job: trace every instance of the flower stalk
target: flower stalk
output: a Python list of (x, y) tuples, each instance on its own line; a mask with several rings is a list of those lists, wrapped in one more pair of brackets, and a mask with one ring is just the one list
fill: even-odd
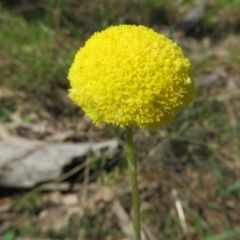
[(141, 240), (141, 236), (140, 235), (141, 231), (140, 218), (140, 203), (138, 186), (137, 171), (137, 165), (135, 160), (135, 156), (133, 142), (133, 128), (132, 126), (128, 127), (127, 125), (126, 130), (126, 147), (127, 157), (128, 167), (131, 179), (132, 190), (132, 194), (133, 214), (133, 225), (134, 229), (135, 237), (136, 240)]

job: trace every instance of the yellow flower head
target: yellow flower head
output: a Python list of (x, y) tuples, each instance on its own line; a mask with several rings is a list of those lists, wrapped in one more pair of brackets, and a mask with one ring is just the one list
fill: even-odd
[(192, 101), (194, 94), (194, 87), (189, 60), (185, 57), (180, 47), (164, 36), (159, 34), (148, 28), (143, 26), (121, 25), (119, 26), (110, 27), (104, 31), (95, 33), (78, 52), (70, 69), (68, 77), (70, 81), (71, 87), (69, 91), (69, 97), (85, 111), (95, 124), (106, 122), (122, 126), (138, 125), (143, 128), (157, 128), (164, 124), (169, 124), (174, 118), (181, 105), (187, 105)]

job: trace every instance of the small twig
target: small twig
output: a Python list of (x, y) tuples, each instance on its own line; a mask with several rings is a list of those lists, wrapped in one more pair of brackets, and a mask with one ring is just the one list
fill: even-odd
[[(50, 182), (54, 183), (58, 183), (61, 182), (70, 177), (74, 174), (81, 170), (86, 166), (86, 162), (84, 162), (80, 164), (75, 167), (69, 171), (63, 174), (57, 178)], [(95, 162), (96, 161), (100, 159), (97, 158), (93, 158), (95, 159), (91, 159), (91, 161), (87, 161), (88, 165), (91, 163)], [(39, 187), (40, 191), (41, 189), (45, 187), (43, 186), (46, 184), (44, 184)]]
[(188, 231), (188, 230), (186, 222), (185, 216), (181, 202), (178, 196), (177, 190), (175, 188), (172, 192), (173, 196), (175, 199), (175, 205), (177, 210), (181, 225), (182, 229), (185, 235)]

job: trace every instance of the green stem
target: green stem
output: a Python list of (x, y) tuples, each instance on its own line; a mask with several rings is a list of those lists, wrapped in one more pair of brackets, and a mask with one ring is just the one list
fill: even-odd
[(131, 178), (132, 192), (133, 213), (133, 224), (135, 235), (135, 239), (137, 240), (141, 240), (140, 231), (141, 233), (140, 218), (140, 207), (139, 192), (138, 188), (137, 171), (137, 165), (135, 161), (134, 147), (133, 144), (133, 130), (132, 126), (126, 128), (126, 139), (127, 145), (126, 143), (127, 158), (128, 166)]

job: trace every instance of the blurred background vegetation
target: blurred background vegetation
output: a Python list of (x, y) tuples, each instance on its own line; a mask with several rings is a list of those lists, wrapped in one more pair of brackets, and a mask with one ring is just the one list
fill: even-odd
[[(142, 222), (149, 233), (147, 239), (194, 239), (220, 240), (240, 239), (240, 212), (239, 208), (240, 192), (240, 121), (240, 81), (239, 77), (240, 67), (240, 0), (211, 0), (207, 1), (173, 0), (124, 0), (120, 1), (108, 0), (35, 0), (0, 0), (0, 122), (3, 128), (16, 121), (16, 115), (23, 122), (34, 124), (45, 121), (58, 131), (75, 130), (73, 135), (66, 138), (64, 142), (98, 141), (115, 137), (124, 139), (124, 129), (103, 124), (98, 127), (93, 126), (84, 116), (83, 112), (66, 97), (69, 84), (67, 78), (68, 70), (76, 52), (95, 31), (100, 31), (110, 25), (127, 24), (142, 24), (153, 28), (160, 33), (168, 35), (178, 42), (192, 63), (196, 87), (196, 97), (194, 102), (189, 108), (181, 110), (176, 120), (170, 127), (152, 131), (135, 129), (135, 142), (141, 180), (146, 186), (141, 190), (142, 212)], [(52, 193), (35, 190), (0, 189), (1, 202), (7, 202), (11, 205), (6, 212), (15, 218), (1, 217), (0, 235), (6, 240), (15, 239), (19, 237), (47, 239), (124, 239), (125, 234), (119, 224), (119, 220), (113, 215), (109, 202), (105, 202), (99, 211), (93, 213), (86, 210), (81, 218), (72, 216), (64, 227), (60, 229), (40, 224), (43, 209), (47, 211), (55, 206), (55, 211), (61, 211), (49, 200), (45, 205), (40, 203), (43, 197)], [(100, 164), (93, 165), (90, 173), (99, 173), (90, 181), (101, 189), (105, 186), (119, 188), (128, 184), (122, 147), (111, 167), (105, 167), (107, 159), (99, 159)], [(11, 134), (25, 138), (47, 140), (48, 133), (37, 134), (16, 124), (7, 129)], [(130, 215), (130, 191), (120, 196), (120, 201), (125, 211)], [(185, 221), (179, 219), (175, 205), (180, 200), (185, 216)], [(59, 199), (70, 193), (80, 195), (70, 190), (66, 192), (54, 191)], [(85, 122), (84, 128), (78, 131), (79, 122)], [(185, 18), (191, 11), (195, 17)], [(186, 23), (186, 19), (192, 23), (190, 27)]]

